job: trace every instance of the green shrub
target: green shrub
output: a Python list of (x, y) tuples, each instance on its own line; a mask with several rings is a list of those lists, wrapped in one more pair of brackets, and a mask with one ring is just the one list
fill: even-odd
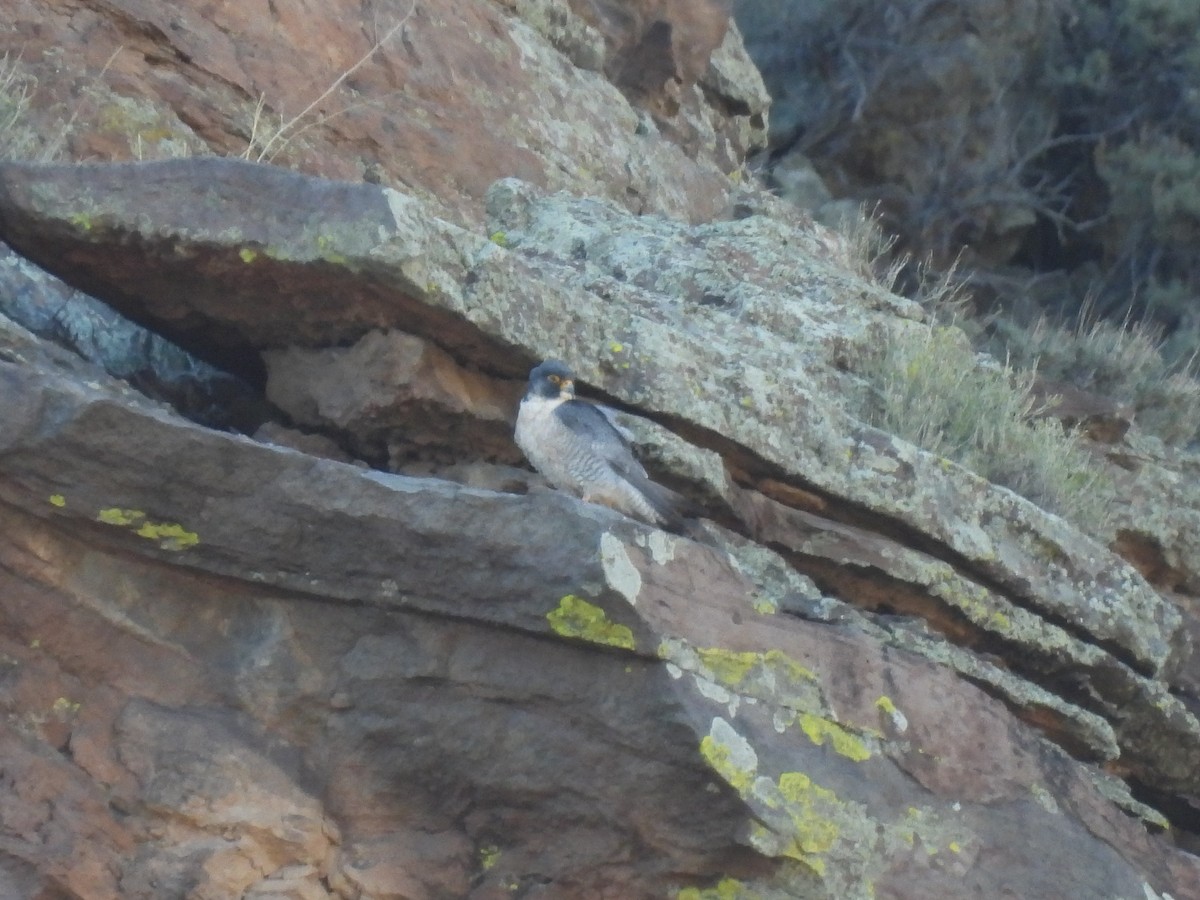
[(1106, 491), (1100, 490), (1104, 476), (1075, 433), (1066, 431), (1057, 420), (1041, 416), (1030, 391), (1035, 376), (974, 352), (964, 333), (954, 326), (910, 327), (897, 331), (880, 351), (871, 355), (861, 370), (872, 386), (873, 396), (865, 413), (869, 423), (961, 464), (990, 481), (1009, 488), (1045, 508), (1090, 528), (1103, 521)]

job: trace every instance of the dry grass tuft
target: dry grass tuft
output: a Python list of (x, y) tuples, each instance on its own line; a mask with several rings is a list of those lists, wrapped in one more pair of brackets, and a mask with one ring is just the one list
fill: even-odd
[(414, 0), (406, 14), (381, 37), (359, 59), (336, 78), (310, 103), (296, 115), (286, 120), (278, 113), (279, 124), (270, 123), (266, 110), (265, 97), (260, 96), (256, 104), (250, 128), (250, 137), (242, 157), (260, 162), (271, 162), (294, 140), (308, 130), (322, 125), (339, 115), (344, 115), (357, 105), (352, 105), (323, 116), (309, 119), (310, 114), (381, 49), (406, 25), (416, 8)]
[(882, 349), (868, 358), (861, 372), (873, 386), (873, 396), (864, 415), (871, 424), (962, 465), (990, 481), (1006, 487), (1049, 510), (1090, 528), (1103, 521), (1106, 505), (1103, 472), (1082, 445), (1077, 433), (1066, 431), (1056, 419), (1042, 417), (1030, 390), (1035, 376), (974, 352), (964, 333), (954, 326), (915, 326), (896, 331)]
[(0, 60), (0, 159), (28, 159), (37, 155), (40, 145), (37, 134), (24, 123), (24, 118), (37, 82), (35, 78), (25, 70), (19, 59), (6, 54)]
[(1196, 440), (1200, 429), (1200, 384), (1196, 353), (1179, 360), (1170, 360), (1163, 349), (1162, 330), (1154, 324), (1126, 321), (1116, 324), (1093, 317), (1088, 309), (1076, 324), (1055, 323), (1043, 317), (1030, 328), (1022, 328), (996, 321), (992, 323), (995, 339), (1017, 366), (1036, 367), (1045, 376), (1134, 406), (1138, 427), (1172, 445), (1186, 445)]

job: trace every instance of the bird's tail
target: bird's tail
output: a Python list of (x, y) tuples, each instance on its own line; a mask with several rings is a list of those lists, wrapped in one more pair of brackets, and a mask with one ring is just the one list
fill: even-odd
[(662, 527), (677, 532), (683, 527), (688, 516), (694, 514), (695, 507), (686, 497), (646, 477), (636, 479), (635, 485), (652, 507), (661, 520)]

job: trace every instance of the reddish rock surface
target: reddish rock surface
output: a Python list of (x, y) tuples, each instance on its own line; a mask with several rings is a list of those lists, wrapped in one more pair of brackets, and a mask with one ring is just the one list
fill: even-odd
[[(6, 42), (38, 79), (28, 115), (43, 142), (92, 159), (245, 149), (258, 96), (287, 122), (346, 71), (346, 79), (286, 136), (276, 160), (337, 181), (231, 159), (50, 166), (0, 163), (0, 238), (25, 259), (0, 255), (0, 309), (24, 308), (40, 337), (0, 315), (0, 897), (87, 900), (297, 900), (877, 898), (1200, 898), (1200, 862), (1190, 852), (1200, 780), (1193, 582), (1200, 581), (1182, 498), (1173, 532), (1132, 518), (1115, 553), (1033, 504), (849, 416), (855, 353), (897, 328), (923, 328), (920, 309), (865, 280), (847, 242), (732, 181), (765, 112), (720, 2), (533, 0), (379, 4), (367, 20), (358, 8), (116, 2), (86, 6), (18, 1)], [(571, 360), (582, 392), (620, 407), (650, 449), (649, 468), (693, 499), (707, 520), (670, 535), (540, 486), (510, 441), (511, 414), (530, 364), (550, 354)], [(240, 375), (254, 415), (228, 420), (258, 439), (190, 420), (139, 393), (138, 363), (167, 357), (189, 372), (197, 356)], [(82, 301), (34, 263), (110, 304), (103, 320), (129, 345), (114, 357), (76, 339)], [(1142, 497), (1155, 483), (1131, 464)]]
[[(754, 818), (787, 835), (779, 816), (801, 816), (802, 857), (849, 897), (874, 884), (877, 897), (951, 896), (964, 883), (986, 896), (1135, 896), (1144, 880), (1178, 898), (1193, 896), (1200, 864), (1151, 837), (1099, 794), (1083, 766), (1014, 721), (1003, 706), (941, 668), (880, 646), (864, 633), (754, 611), (751, 584), (715, 549), (667, 536), (553, 492), (514, 497), (451, 486), (440, 480), (378, 476), (200, 428), (81, 381), (52, 354), (10, 331), (0, 366), (4, 436), (0, 490), (5, 727), (4, 876), (36, 897), (270, 896), (277, 889), (315, 897), (657, 896), (717, 877), (756, 879), (767, 896), (803, 896), (819, 882), (744, 845)], [(581, 586), (618, 632), (573, 631), (560, 614)], [(777, 802), (742, 780), (742, 769), (787, 788)], [(186, 510), (185, 522), (164, 522), (162, 515)]]
[[(459, 221), (477, 221), (485, 189), (498, 178), (513, 176), (554, 188), (573, 186), (583, 171), (592, 190), (643, 209), (699, 219), (710, 217), (726, 203), (730, 172), (746, 150), (724, 113), (712, 109), (697, 85), (728, 27), (727, 10), (719, 3), (577, 4), (598, 29), (609, 69), (626, 73), (614, 83), (659, 116), (662, 126), (691, 135), (686, 149), (665, 143), (639, 125), (639, 112), (608, 82), (577, 66), (533, 30), (549, 17), (563, 23), (567, 34), (589, 27), (564, 3), (511, 3), (465, 0), (379, 2), (366, 17), (359, 4), (341, 0), (301, 9), (294, 4), (207, 4), (120, 0), (95, 6), (14, 0), (7, 5), (0, 51), (20, 60), (35, 83), (33, 105), (23, 124), (39, 134), (39, 152), (81, 160), (118, 160), (210, 152), (266, 159), (330, 177), (405, 185), (440, 199)], [(655, 59), (663, 77), (646, 81), (643, 57)]]

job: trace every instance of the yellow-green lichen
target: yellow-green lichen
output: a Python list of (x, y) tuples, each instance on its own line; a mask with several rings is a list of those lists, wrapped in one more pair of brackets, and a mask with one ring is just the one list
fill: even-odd
[(81, 702), (72, 701), (64, 697), (57, 698), (52, 706), (52, 710), (57, 714), (61, 716), (73, 715), (78, 712), (81, 707)]
[(993, 629), (1001, 631), (1008, 631), (1011, 627), (1011, 621), (1007, 615), (998, 611), (992, 611), (988, 618), (988, 623)]
[(489, 240), (494, 244), (501, 247), (508, 247), (507, 235), (502, 229), (494, 232), (489, 236)]
[(700, 752), (709, 764), (721, 777), (741, 794), (747, 792), (753, 783), (756, 772), (755, 768), (739, 764), (734, 758), (734, 753), (731, 747), (711, 735), (707, 735), (701, 740)]
[[(725, 719), (714, 718), (708, 736), (701, 741), (701, 752), (708, 765), (735, 789), (752, 810), (754, 819), (748, 836), (750, 845), (763, 855), (780, 859), (810, 886), (815, 878), (824, 888), (824, 895), (856, 900), (868, 900), (873, 896), (870, 884), (880, 870), (878, 862), (902, 848), (940, 848), (943, 853), (961, 853), (969, 843), (959, 823), (941, 823), (931, 811), (912, 807), (898, 822), (874, 819), (862, 802), (841, 799), (831, 786), (822, 785), (803, 771), (786, 771), (775, 777), (760, 770), (758, 757), (752, 742)], [(718, 900), (717, 887), (690, 888), (675, 895), (686, 900)], [(810, 722), (808, 727), (830, 743), (839, 727)], [(734, 891), (732, 882), (724, 890)]]
[(721, 648), (695, 648), (701, 662), (715, 680), (732, 688), (742, 684), (755, 669), (790, 684), (802, 681), (816, 681), (816, 674), (778, 650), (770, 650), (765, 653), (732, 651)]
[(343, 266), (348, 263), (348, 258), (343, 254), (330, 248), (338, 247), (338, 242), (333, 238), (324, 234), (316, 236), (316, 245), (318, 254), (322, 260), (336, 265)]
[(955, 571), (948, 566), (938, 564), (931, 577), (931, 586), (936, 594), (965, 614), (974, 624), (996, 631), (1009, 631), (1013, 626), (1008, 614), (992, 608), (995, 601), (986, 590), (976, 585), (965, 584)]
[(145, 512), (133, 509), (108, 508), (98, 511), (97, 520), (105, 524), (121, 526), (129, 526), (137, 523), (145, 519)]
[(675, 900), (751, 900), (760, 894), (741, 882), (731, 878), (723, 878), (715, 886), (703, 889), (692, 887), (681, 889), (675, 895)]
[(717, 648), (697, 648), (696, 652), (701, 662), (717, 681), (727, 685), (736, 686), (742, 683), (753, 667), (762, 661), (762, 655), (754, 652), (738, 652)]
[(51, 494), (47, 501), (52, 505), (58, 508), (62, 508), (66, 506), (66, 501), (63, 495), (59, 494)]
[(612, 341), (609, 345), (609, 348), (612, 353), (616, 354), (623, 353), (624, 347), (621, 343), (616, 341)]
[(860, 762), (869, 759), (871, 754), (863, 740), (836, 723), (811, 713), (802, 713), (799, 718), (801, 728), (814, 744), (822, 746), (828, 743), (835, 752), (854, 761)]
[(482, 871), (487, 871), (494, 867), (499, 859), (501, 854), (499, 848), (494, 845), (487, 845), (480, 848), (479, 855), (480, 867)]
[(90, 215), (83, 213), (76, 213), (68, 216), (68, 221), (77, 228), (86, 232), (91, 230), (93, 226)]
[(779, 650), (769, 650), (764, 656), (764, 663), (775, 672), (784, 674), (790, 679), (794, 681), (806, 680), (816, 682), (817, 678), (816, 674), (811, 670), (795, 661)]
[(891, 727), (896, 731), (902, 733), (906, 732), (908, 728), (908, 721), (906, 716), (895, 704), (890, 697), (882, 695), (875, 701), (875, 705), (890, 723)]
[(763, 596), (755, 599), (752, 605), (754, 610), (760, 614), (767, 615), (775, 615), (778, 611), (778, 606), (775, 601), (767, 597)]
[(176, 523), (156, 523), (146, 522), (140, 526), (135, 533), (139, 536), (148, 539), (158, 541), (161, 548), (171, 550), (182, 550), (196, 545), (199, 541), (198, 535), (194, 532), (188, 531)]
[(239, 252), (239, 256), (243, 262), (249, 264), (258, 258), (258, 252), (250, 248), (242, 248)]
[(808, 862), (811, 855), (827, 853), (834, 845), (841, 833), (839, 825), (821, 812), (822, 808), (840, 805), (835, 792), (815, 784), (808, 776), (799, 772), (788, 772), (781, 775), (779, 781), (780, 792), (791, 805), (790, 810), (795, 828), (793, 846), (801, 855), (801, 861)]
[(769, 856), (782, 857), (797, 861), (810, 871), (823, 878), (826, 871), (825, 860), (818, 855), (804, 852), (796, 839), (780, 843), (780, 833), (759, 823), (755, 823), (751, 829), (749, 839), (750, 845)]
[(198, 535), (177, 523), (157, 522), (150, 521), (144, 512), (136, 509), (114, 508), (101, 509), (97, 515), (97, 520), (105, 524), (131, 528), (137, 536), (157, 542), (161, 549), (173, 551), (185, 550), (199, 543)]
[(545, 616), (554, 632), (562, 636), (582, 639), (594, 643), (631, 650), (636, 648), (632, 630), (626, 626), (612, 622), (601, 608), (575, 595), (565, 595), (557, 607)]

